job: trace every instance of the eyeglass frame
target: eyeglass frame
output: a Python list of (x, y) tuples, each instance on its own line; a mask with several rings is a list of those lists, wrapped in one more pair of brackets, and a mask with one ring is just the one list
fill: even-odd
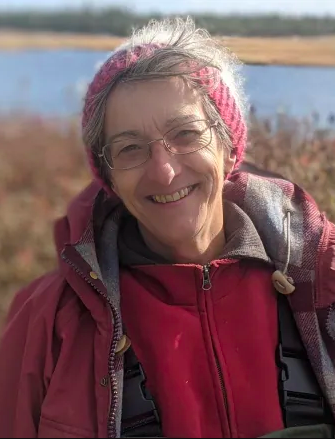
[[(149, 141), (146, 145), (149, 146), (148, 151), (148, 155), (145, 161), (141, 163), (130, 168), (115, 168), (111, 167), (106, 158), (104, 152), (106, 148), (112, 145), (109, 143), (105, 144), (102, 149), (102, 152), (97, 156), (104, 159), (108, 167), (112, 170), (129, 170), (134, 169), (144, 164), (151, 158), (152, 152), (150, 145), (155, 142), (159, 142), (162, 141), (165, 149), (169, 152), (174, 155), (184, 155), (191, 154), (197, 152), (206, 147), (211, 143), (212, 139), (212, 133), (211, 129), (218, 126), (219, 121), (217, 120), (213, 123), (207, 126), (211, 133), (211, 139), (207, 145), (202, 146), (194, 151), (186, 152), (174, 152), (170, 150), (169, 145), (165, 139), (165, 136), (172, 131), (187, 124), (197, 122), (212, 122), (208, 119), (199, 119), (188, 122), (186, 122), (180, 125), (169, 130), (160, 138)], [(120, 152), (116, 156), (112, 156), (113, 159), (118, 156)]]

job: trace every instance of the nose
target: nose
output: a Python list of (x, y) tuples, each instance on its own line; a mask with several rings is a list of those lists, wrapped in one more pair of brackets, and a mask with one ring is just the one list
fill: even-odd
[(153, 181), (166, 186), (170, 185), (172, 181), (175, 177), (181, 173), (181, 164), (179, 163), (178, 156), (174, 155), (167, 150), (164, 146), (163, 140), (151, 144), (151, 157), (148, 162), (147, 169), (147, 177)]

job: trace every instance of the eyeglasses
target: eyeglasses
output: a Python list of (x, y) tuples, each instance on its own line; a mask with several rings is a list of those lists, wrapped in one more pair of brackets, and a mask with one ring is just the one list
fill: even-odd
[(140, 139), (132, 140), (122, 140), (113, 142), (104, 146), (99, 157), (104, 158), (108, 166), (112, 170), (128, 170), (139, 166), (145, 163), (152, 155), (151, 146), (154, 142), (162, 141), (164, 146), (171, 154), (180, 155), (190, 154), (196, 152), (209, 145), (212, 140), (212, 128), (217, 126), (218, 122), (212, 123), (208, 120), (195, 120), (181, 125), (168, 131), (162, 138), (156, 139), (149, 142)]

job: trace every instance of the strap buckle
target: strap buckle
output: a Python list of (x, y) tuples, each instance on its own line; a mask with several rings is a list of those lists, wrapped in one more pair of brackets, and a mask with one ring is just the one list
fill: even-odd
[(126, 352), (126, 365), (124, 375), (124, 385), (123, 398), (122, 417), (121, 438), (147, 437), (162, 437), (162, 432), (159, 414), (152, 396), (146, 387), (146, 377), (143, 369), (141, 365), (138, 361), (132, 349)]
[(327, 418), (331, 421), (333, 419), (328, 406), (310, 366), (307, 358), (295, 358), (292, 354), (283, 352), (282, 344), (278, 345), (278, 360), (280, 368), (280, 377), (279, 384), (281, 403), (286, 426), (295, 426), (312, 425), (320, 423), (324, 423)]
[(139, 417), (152, 412), (158, 422), (159, 420), (158, 413), (152, 397), (145, 385), (146, 379), (143, 369), (140, 363), (137, 363), (137, 365), (125, 371), (124, 383), (123, 402), (123, 418), (125, 421), (135, 417)]

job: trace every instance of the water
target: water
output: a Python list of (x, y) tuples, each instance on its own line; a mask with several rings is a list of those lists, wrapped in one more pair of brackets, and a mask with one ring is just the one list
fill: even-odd
[[(108, 57), (106, 52), (61, 50), (57, 51), (34, 51), (0, 52), (0, 112), (6, 112), (22, 109), (45, 115), (66, 115), (79, 113), (82, 106), (82, 98), (86, 83), (93, 77), (97, 65)], [(314, 112), (318, 113), (320, 122), (326, 122), (330, 114), (335, 114), (335, 68), (298, 67), (276, 66), (245, 66), (244, 71), (246, 78), (246, 89), (250, 102), (261, 116), (270, 116), (282, 111), (295, 117), (302, 117), (311, 116)]]

